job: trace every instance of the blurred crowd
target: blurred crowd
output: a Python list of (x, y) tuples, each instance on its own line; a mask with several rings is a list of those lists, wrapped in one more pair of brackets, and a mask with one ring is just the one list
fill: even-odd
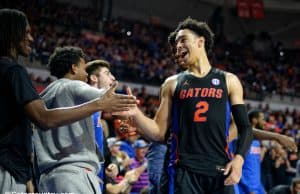
[[(31, 56), (32, 61), (39, 61), (43, 64), (47, 64), (48, 59), (55, 47), (69, 45), (81, 47), (87, 55), (87, 61), (102, 58), (113, 64), (112, 72), (119, 80), (159, 85), (169, 76), (175, 74), (178, 70), (178, 66), (174, 64), (170, 48), (167, 43), (167, 37), (170, 31), (168, 28), (151, 22), (147, 24), (122, 18), (112, 19), (106, 21), (101, 19), (99, 14), (93, 10), (80, 8), (44, 0), (35, 1), (24, 0), (26, 1), (1, 1), (1, 7), (13, 7), (17, 6), (25, 11), (31, 21), (33, 34), (35, 39)], [(253, 92), (256, 99), (262, 99), (267, 95), (278, 94), (296, 96), (300, 96), (300, 73), (299, 69), (300, 59), (300, 51), (286, 50), (281, 43), (273, 39), (268, 33), (263, 32), (258, 34), (251, 34), (237, 40), (228, 40), (222, 33), (217, 34), (213, 51), (210, 57), (213, 66), (236, 73), (242, 81), (245, 91), (246, 97), (250, 97)], [(138, 134), (127, 136), (123, 136), (117, 132), (120, 125), (111, 115), (104, 115), (103, 122), (107, 123), (106, 134), (112, 162), (117, 167), (109, 166), (107, 172), (114, 181), (121, 182), (123, 178), (132, 176), (125, 173), (133, 169), (144, 168), (140, 171), (138, 180), (132, 181), (132, 193), (141, 193), (148, 183), (146, 168), (147, 164), (146, 155), (149, 144), (140, 138)], [(262, 180), (267, 191), (279, 184), (290, 184), (292, 178), (300, 175), (300, 162), (298, 154), (289, 152), (276, 143), (265, 140), (262, 144)], [(263, 107), (254, 107), (259, 108), (265, 113), (267, 122), (264, 129), (270, 131), (287, 135), (291, 137), (300, 145), (300, 112), (296, 110), (284, 110), (278, 111), (270, 110), (269, 106)], [(133, 88), (133, 94), (139, 98), (141, 108), (146, 115), (153, 118), (158, 107), (158, 97), (149, 95), (144, 88), (140, 90)], [(51, 82), (51, 78), (44, 80), (34, 75), (30, 75), (39, 91)], [(249, 109), (254, 108), (248, 105)]]
[[(113, 74), (121, 80), (142, 83), (146, 83), (152, 85), (159, 85), (169, 76), (174, 74), (179, 70), (172, 57), (171, 50), (167, 43), (167, 37), (170, 31), (168, 27), (161, 26), (155, 21), (150, 20), (147, 24), (142, 22), (118, 18), (106, 20), (101, 19), (100, 15), (97, 11), (85, 8), (78, 8), (71, 5), (61, 4), (50, 1), (45, 1), (28, 0), (26, 1), (4, 1), (0, 3), (7, 7), (16, 5), (27, 13), (32, 24), (32, 31), (35, 38), (31, 60), (39, 60), (43, 65), (47, 64), (50, 53), (58, 46), (72, 45), (81, 47), (87, 55), (87, 61), (102, 58), (109, 61), (113, 65), (112, 70)], [(295, 96), (300, 96), (299, 90), (300, 86), (299, 66), (300, 60), (300, 51), (284, 49), (284, 45), (278, 40), (273, 40), (269, 33), (263, 32), (256, 34), (248, 34), (241, 38), (233, 40), (228, 40), (221, 30), (212, 30), (217, 31), (214, 48), (210, 58), (212, 64), (217, 67), (237, 74), (242, 81), (245, 89), (246, 98), (261, 100), (267, 95), (277, 94)], [(210, 25), (214, 28), (213, 19)]]

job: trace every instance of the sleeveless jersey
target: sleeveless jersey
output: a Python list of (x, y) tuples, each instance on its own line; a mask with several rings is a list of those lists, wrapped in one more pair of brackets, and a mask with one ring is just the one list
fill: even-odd
[(220, 172), (216, 171), (217, 166), (224, 166), (228, 162), (230, 157), (228, 153), (228, 142), (230, 115), (231, 113), (225, 76), (225, 72), (215, 68), (211, 68), (210, 72), (205, 77), (200, 78), (186, 72), (183, 72), (178, 75), (177, 84), (173, 97), (172, 110), (172, 120), (170, 132), (170, 153), (168, 166), (171, 167), (175, 164), (198, 173), (206, 175), (213, 176)]

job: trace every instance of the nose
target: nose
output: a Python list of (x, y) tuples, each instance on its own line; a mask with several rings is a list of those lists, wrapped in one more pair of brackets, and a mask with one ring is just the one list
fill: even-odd
[(29, 42), (32, 43), (34, 40), (31, 34), (29, 34), (28, 37)]
[(175, 51), (175, 57), (178, 57), (180, 55), (179, 52), (182, 48), (182, 46), (179, 42), (176, 46)]
[(114, 76), (112, 74), (111, 77), (112, 81), (115, 81), (116, 80)]

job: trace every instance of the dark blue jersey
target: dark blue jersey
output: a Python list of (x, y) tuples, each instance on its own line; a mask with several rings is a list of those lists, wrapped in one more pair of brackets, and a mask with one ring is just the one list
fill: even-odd
[(229, 161), (228, 146), (228, 140), (230, 116), (230, 107), (227, 88), (225, 72), (214, 68), (213, 67), (205, 77), (200, 78), (186, 72), (183, 72), (178, 75), (177, 85), (173, 96), (172, 113), (172, 122), (170, 132), (171, 141), (170, 154), (171, 154), (169, 166), (172, 166), (174, 163), (198, 173), (214, 176), (218, 173), (217, 166), (224, 166)]

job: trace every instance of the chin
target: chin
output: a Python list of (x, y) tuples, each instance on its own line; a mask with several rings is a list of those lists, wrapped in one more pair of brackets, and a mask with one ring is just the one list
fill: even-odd
[(179, 64), (181, 68), (185, 68), (185, 69), (188, 67), (188, 63), (184, 62), (186, 63), (179, 63)]
[(23, 50), (18, 54), (24, 57), (28, 57), (30, 55), (31, 51), (31, 49), (25, 49), (27, 50)]

